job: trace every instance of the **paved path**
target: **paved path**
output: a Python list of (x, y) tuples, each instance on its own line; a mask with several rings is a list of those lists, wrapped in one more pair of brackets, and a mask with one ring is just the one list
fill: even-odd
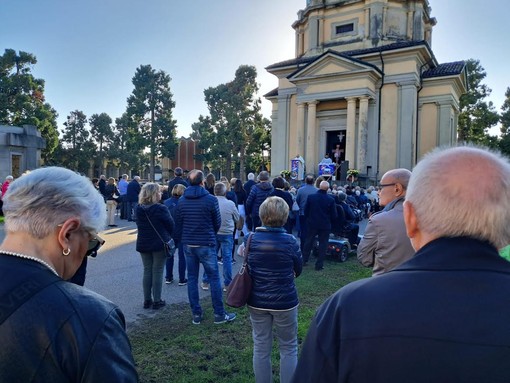
[[(118, 227), (105, 230), (100, 235), (105, 239), (106, 243), (100, 250), (97, 258), (89, 258), (85, 286), (109, 299), (118, 305), (124, 313), (128, 326), (141, 318), (153, 316), (158, 310), (143, 309), (142, 276), (143, 270), (140, 255), (135, 250), (135, 244), (137, 231), (135, 223), (117, 219)], [(162, 299), (166, 300), (167, 304), (180, 303), (188, 303), (187, 286), (179, 286), (175, 282), (169, 285), (163, 284)], [(178, 258), (176, 254), (174, 265), (174, 278), (178, 279)], [(233, 269), (233, 273), (237, 272), (243, 259), (236, 255), (238, 261)], [(363, 233), (367, 220), (360, 222), (360, 233)], [(199, 288), (200, 297), (209, 296), (209, 292), (203, 291)], [(0, 242), (4, 237), (3, 225), (0, 225)]]

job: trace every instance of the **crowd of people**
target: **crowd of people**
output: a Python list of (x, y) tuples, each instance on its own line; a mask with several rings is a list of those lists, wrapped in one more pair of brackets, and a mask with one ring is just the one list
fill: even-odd
[[(497, 252), (510, 242), (509, 220), (510, 162), (498, 154), (482, 148), (464, 146), (436, 150), (420, 161), (414, 170), (392, 169), (384, 174), (378, 186), (366, 188), (332, 184), (309, 174), (297, 190), (281, 177), (271, 178), (268, 172), (249, 173), (246, 183), (236, 179), (216, 178), (194, 169), (185, 176), (182, 168), (175, 168), (175, 176), (166, 186), (151, 182), (141, 185), (139, 176), (89, 180), (66, 169), (51, 167), (39, 169), (8, 184), (2, 195), (6, 236), (0, 247), (0, 297), (10, 304), (0, 311), (0, 339), (3, 345), (0, 361), (10, 369), (0, 369), (0, 381), (31, 381), (33, 376), (47, 377), (49, 381), (137, 381), (137, 376), (121, 311), (110, 301), (83, 288), (84, 274), (72, 283), (90, 255), (95, 254), (104, 241), (98, 235), (104, 226), (114, 227), (116, 217), (137, 223), (136, 251), (140, 253), (143, 269), (143, 309), (159, 309), (167, 303), (161, 298), (163, 283), (173, 283), (174, 255), (178, 254), (179, 286), (187, 286), (192, 323), (199, 326), (206, 317), (199, 299), (199, 288), (210, 290), (214, 325), (235, 321), (236, 313), (225, 310), (224, 295), (232, 281), (236, 244), (243, 248), (253, 285), (247, 305), (253, 335), (253, 368), (256, 382), (272, 382), (271, 358), (274, 329), (280, 353), (280, 382), (357, 381), (427, 382), (432, 381), (509, 381), (510, 369), (505, 367), (510, 343), (505, 289), (510, 286), (510, 264)], [(315, 270), (320, 272), (325, 266), (326, 248), (331, 235), (346, 237), (362, 265), (372, 268), (373, 277), (344, 286), (317, 309), (298, 360), (298, 293), (295, 282), (310, 260), (313, 246), (318, 242)], [(475, 173), (492, 181), (480, 186), (476, 193), (466, 185)], [(368, 219), (363, 237), (358, 235), (360, 219)], [(45, 326), (30, 326), (40, 320)]]

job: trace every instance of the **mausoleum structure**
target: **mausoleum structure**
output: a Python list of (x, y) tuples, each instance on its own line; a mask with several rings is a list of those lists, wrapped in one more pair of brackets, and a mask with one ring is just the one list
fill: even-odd
[(278, 87), (264, 96), (272, 102), (272, 144), (271, 165), (273, 176), (290, 167), (290, 161), (298, 155), (304, 157), (306, 172), (317, 174), (319, 163), (327, 152), (332, 158), (339, 153), (343, 166), (359, 170), (361, 176), (375, 182), (389, 169), (401, 167), (411, 169), (423, 155), (435, 147), (456, 142), (460, 97), (466, 90), (465, 62), (439, 63), (432, 52), (432, 31), (437, 19), (432, 17), (428, 0), (308, 0), (305, 9), (298, 12), (298, 19), (292, 26), (295, 31), (295, 58), (270, 65), (265, 69), (278, 78)]
[(32, 170), (41, 166), (41, 149), (46, 148), (46, 143), (37, 128), (31, 125), (24, 125), (21, 127), (4, 125), (0, 125), (0, 180), (4, 180), (7, 175), (12, 175), (15, 179), (28, 170)]

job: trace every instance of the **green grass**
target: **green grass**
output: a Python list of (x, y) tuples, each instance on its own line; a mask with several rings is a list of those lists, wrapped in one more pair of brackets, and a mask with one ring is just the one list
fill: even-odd
[[(204, 321), (199, 325), (192, 325), (191, 314), (188, 304), (173, 305), (166, 307), (153, 318), (138, 321), (129, 331), (134, 356), (141, 382), (181, 382), (212, 383), (253, 382), (252, 351), (253, 346), (249, 316), (246, 308), (235, 310), (238, 315), (234, 322), (220, 325), (214, 325), (211, 301), (209, 297), (201, 301), (204, 312)], [(311, 320), (316, 310), (325, 299), (345, 284), (371, 275), (371, 270), (363, 268), (352, 255), (345, 263), (326, 262), (324, 271), (318, 272), (314, 270), (313, 265), (305, 267), (303, 273), (296, 281), (300, 302), (298, 313), (298, 339), (300, 346), (305, 337)], [(274, 342), (272, 357), (274, 381), (278, 383), (279, 357), (276, 341)]]

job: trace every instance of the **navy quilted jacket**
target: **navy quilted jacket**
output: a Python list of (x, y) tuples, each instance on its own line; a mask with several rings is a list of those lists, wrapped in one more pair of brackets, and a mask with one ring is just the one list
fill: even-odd
[(177, 242), (181, 242), (185, 245), (216, 246), (216, 234), (221, 225), (221, 217), (217, 198), (209, 193), (206, 189), (201, 186), (189, 186), (184, 192), (183, 196), (180, 198), (174, 211), (175, 224), (176, 228), (174, 238)]
[[(164, 246), (163, 241), (168, 242), (171, 238), (172, 233), (174, 229), (174, 222), (167, 207), (162, 204), (157, 203), (150, 205), (137, 205), (136, 210), (136, 223), (138, 228), (138, 232), (136, 244), (136, 251), (141, 252), (152, 252), (164, 250)], [(158, 234), (151, 225), (149, 219), (158, 232)]]
[(294, 279), (302, 273), (302, 258), (299, 244), (294, 236), (286, 233), (283, 228), (276, 228), (258, 227), (253, 235), (249, 249), (248, 260), (249, 272), (252, 278), (252, 291), (247, 305), (255, 308), (275, 310), (286, 310), (297, 306), (299, 302)]
[(268, 182), (262, 182), (254, 185), (251, 189), (250, 193), (247, 198), (245, 205), (246, 214), (259, 217), (259, 210), (260, 206), (265, 200), (274, 190), (273, 186)]

